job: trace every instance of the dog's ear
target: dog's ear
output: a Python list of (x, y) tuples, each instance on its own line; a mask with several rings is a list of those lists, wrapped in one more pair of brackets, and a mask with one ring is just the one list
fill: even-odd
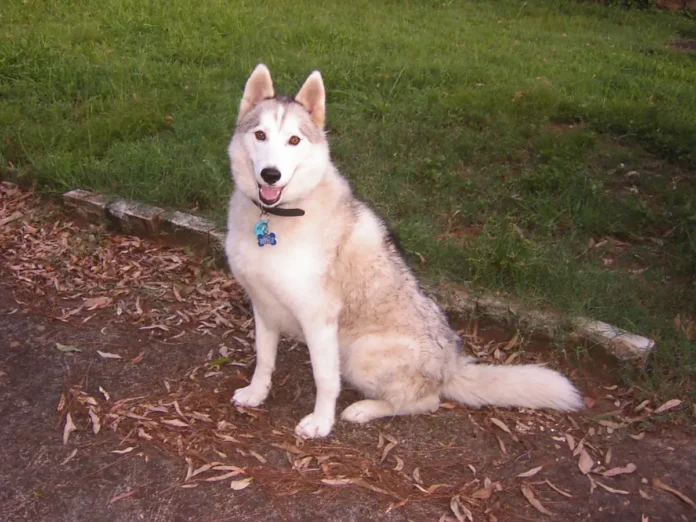
[(323, 129), (325, 118), (325, 90), (323, 80), (319, 71), (313, 71), (309, 76), (295, 97), (296, 101), (305, 107), (310, 114), (314, 122), (318, 127)]
[(255, 68), (246, 82), (245, 88), (238, 115), (238, 122), (263, 99), (274, 97), (275, 94), (270, 72), (266, 65), (260, 63)]

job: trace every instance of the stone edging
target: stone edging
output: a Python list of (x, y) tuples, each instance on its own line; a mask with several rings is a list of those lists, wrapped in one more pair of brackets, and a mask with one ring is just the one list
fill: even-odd
[(499, 295), (478, 295), (474, 292), (464, 288), (439, 288), (434, 292), (440, 302), (446, 302), (451, 309), (463, 312), (477, 313), (502, 320), (511, 320), (527, 329), (552, 337), (561, 332), (569, 332), (572, 338), (602, 346), (609, 354), (622, 361), (635, 362), (639, 367), (645, 363), (655, 346), (654, 340), (632, 333), (607, 323), (583, 317), (565, 317), (559, 314), (531, 309), (505, 296)]
[(120, 231), (137, 236), (153, 238), (165, 237), (168, 242), (183, 246), (191, 246), (220, 261), (224, 260), (224, 249), (225, 231), (216, 227), (214, 223), (201, 217), (177, 211), (170, 211), (150, 205), (102, 195), (98, 193), (77, 189), (63, 194), (63, 204), (75, 211), (80, 218), (95, 222), (107, 222)]
[[(582, 317), (567, 319), (559, 315), (532, 310), (503, 296), (479, 295), (459, 286), (450, 285), (432, 290), (435, 296), (446, 308), (459, 313), (476, 312), (499, 319), (512, 320), (533, 330), (553, 335), (564, 329), (569, 329), (574, 337), (599, 345), (619, 360), (636, 362), (640, 365), (644, 363), (654, 348), (655, 341), (626, 331), (606, 323)], [(224, 262), (224, 252), (225, 230), (219, 229), (210, 221), (197, 216), (176, 211), (171, 211), (145, 204), (106, 196), (93, 192), (77, 189), (63, 194), (64, 204), (75, 211), (79, 216), (90, 221), (108, 222), (121, 231), (138, 236), (151, 237), (166, 236), (167, 240), (176, 244), (196, 247), (220, 262)]]

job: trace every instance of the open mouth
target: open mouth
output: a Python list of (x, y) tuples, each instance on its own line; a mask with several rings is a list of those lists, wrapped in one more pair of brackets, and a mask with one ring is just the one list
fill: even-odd
[(261, 201), (264, 205), (269, 206), (276, 204), (281, 198), (283, 187), (275, 187), (263, 185), (259, 185), (259, 197)]

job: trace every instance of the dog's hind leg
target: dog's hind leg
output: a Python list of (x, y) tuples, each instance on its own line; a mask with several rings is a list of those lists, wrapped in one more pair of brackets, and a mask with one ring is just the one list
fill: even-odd
[(271, 387), (271, 380), (275, 365), (278, 344), (280, 335), (278, 329), (270, 326), (254, 308), (256, 347), (256, 354), (257, 358), (255, 370), (249, 386), (235, 390), (233, 398), (233, 402), (241, 406), (255, 407), (262, 403), (267, 397)]
[(410, 415), (436, 411), (440, 403), (440, 399), (438, 395), (431, 395), (423, 398), (417, 401), (397, 407), (387, 400), (364, 400), (358, 401), (350, 405), (342, 412), (341, 417), (344, 420), (357, 423), (365, 423), (378, 418), (400, 415)]
[(341, 414), (341, 418), (350, 422), (363, 423), (382, 417), (417, 414), (434, 411), (439, 407), (440, 378), (437, 372), (441, 364), (436, 357), (427, 357), (425, 363), (421, 363), (419, 359), (423, 351), (421, 345), (409, 337), (398, 334), (385, 333), (365, 335), (355, 340), (344, 349), (343, 377), (369, 399), (356, 402), (345, 409)]

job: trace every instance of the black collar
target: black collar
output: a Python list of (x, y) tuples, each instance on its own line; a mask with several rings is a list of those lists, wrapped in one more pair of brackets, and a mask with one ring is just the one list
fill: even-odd
[(266, 207), (254, 200), (252, 200), (254, 204), (258, 207), (265, 213), (266, 213), (278, 216), (291, 217), (303, 216), (306, 212), (302, 209), (294, 208)]

